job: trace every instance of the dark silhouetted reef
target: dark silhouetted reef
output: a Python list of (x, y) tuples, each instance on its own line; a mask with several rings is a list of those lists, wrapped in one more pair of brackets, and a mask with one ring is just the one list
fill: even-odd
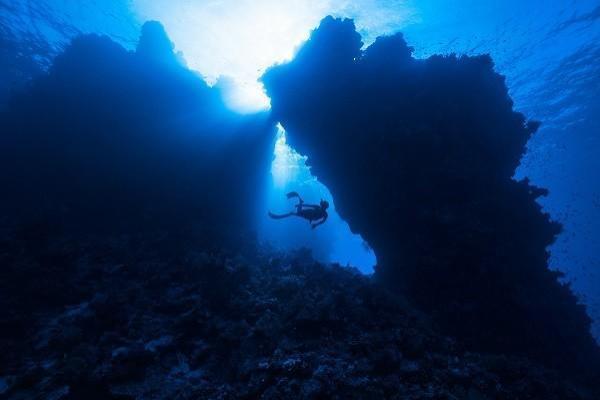
[(219, 91), (211, 88), (197, 75), (182, 65), (161, 25), (157, 23), (148, 23), (143, 27), (138, 50), (131, 53), (107, 38), (93, 35), (79, 37), (58, 57), (47, 75), (35, 81), (32, 86), (12, 99), (8, 110), (0, 119), (1, 140), (0, 183), (4, 189), (2, 206), (21, 219), (47, 219), (56, 224), (91, 231), (101, 229), (110, 231), (156, 227), (207, 224), (230, 224), (247, 230), (254, 222), (265, 178), (270, 166), (274, 129), (267, 115), (239, 116), (224, 107)]
[(272, 114), (286, 129), (290, 144), (308, 157), (313, 172), (332, 192), (339, 212), (354, 232), (360, 233), (374, 249), (379, 262), (375, 277), (392, 289), (401, 292), (438, 322), (445, 332), (461, 339), (471, 350), (519, 353), (575, 373), (599, 367), (599, 350), (590, 333), (590, 319), (567, 285), (559, 282), (560, 272), (548, 270), (548, 248), (562, 228), (545, 214), (536, 200), (547, 192), (524, 181), (511, 179), (531, 135), (539, 125), (514, 110), (503, 77), (495, 72), (489, 56), (468, 57), (452, 55), (415, 59), (401, 34), (379, 38), (365, 50), (352, 21), (326, 18), (321, 24), (291, 62), (271, 68), (262, 78), (272, 101)]

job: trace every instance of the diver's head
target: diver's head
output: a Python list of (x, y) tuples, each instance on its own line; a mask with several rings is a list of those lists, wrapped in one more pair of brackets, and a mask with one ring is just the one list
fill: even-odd
[(321, 200), (320, 203), (321, 208), (325, 210), (329, 207), (329, 203), (325, 200)]

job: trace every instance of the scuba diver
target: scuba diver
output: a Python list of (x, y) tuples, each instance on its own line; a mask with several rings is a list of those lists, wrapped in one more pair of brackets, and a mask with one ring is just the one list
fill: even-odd
[[(297, 216), (308, 220), (311, 225), (311, 228), (314, 229), (325, 222), (328, 217), (327, 208), (329, 207), (329, 203), (325, 200), (321, 200), (319, 205), (305, 204), (304, 202), (297, 192), (291, 192), (286, 194), (288, 199), (294, 198), (298, 198), (298, 203), (296, 206), (296, 211), (284, 214), (275, 214), (269, 211), (269, 216), (274, 219), (281, 219), (293, 216)], [(313, 221), (319, 221), (314, 224)]]

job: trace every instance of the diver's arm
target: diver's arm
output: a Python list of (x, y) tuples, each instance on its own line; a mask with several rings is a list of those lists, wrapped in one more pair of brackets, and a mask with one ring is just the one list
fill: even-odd
[(328, 214), (326, 212), (322, 219), (318, 222), (314, 224), (311, 224), (312, 229), (314, 229), (318, 226), (323, 224), (327, 219), (328, 218)]

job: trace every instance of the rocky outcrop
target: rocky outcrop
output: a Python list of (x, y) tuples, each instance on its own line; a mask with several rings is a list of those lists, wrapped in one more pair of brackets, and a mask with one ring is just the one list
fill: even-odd
[(401, 34), (380, 38), (365, 50), (351, 20), (328, 18), (321, 24), (291, 62), (268, 69), (263, 79), (272, 103), (273, 116), (285, 126), (289, 143), (308, 157), (313, 173), (332, 191), (339, 212), (354, 232), (360, 233), (374, 249), (379, 263), (376, 274), (380, 281), (402, 293), (435, 318), (446, 332), (461, 339), (471, 349), (525, 354), (572, 372), (598, 366), (599, 350), (590, 334), (590, 320), (569, 287), (559, 281), (560, 273), (547, 269), (548, 248), (562, 228), (545, 214), (536, 200), (547, 191), (512, 178), (530, 136), (539, 126), (514, 110), (503, 77), (494, 71), (490, 56), (469, 57), (452, 55), (415, 59)]
[(225, 107), (219, 90), (208, 86), (201, 77), (183, 65), (160, 24), (151, 21), (144, 25), (137, 52), (129, 52), (106, 37), (91, 35), (78, 37), (57, 57), (49, 72), (13, 98), (7, 111), (0, 116), (0, 184), (4, 188), (0, 204), (5, 215), (32, 222), (48, 220), (52, 223), (88, 231), (133, 231), (142, 228), (206, 224), (230, 224), (241, 229), (250, 229), (253, 225), (270, 166), (275, 129), (267, 114), (239, 116)]

